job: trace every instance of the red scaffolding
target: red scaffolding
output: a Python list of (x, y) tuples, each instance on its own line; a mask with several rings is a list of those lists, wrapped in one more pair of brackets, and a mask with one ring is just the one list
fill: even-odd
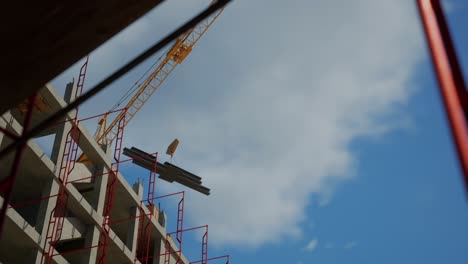
[[(206, 261), (210, 261), (222, 259), (224, 259), (227, 261), (224, 263), (229, 264), (230, 259), (230, 255), (222, 255), (224, 256), (219, 256), (206, 259)], [(200, 260), (191, 262), (189, 263), (192, 264), (201, 263), (202, 261), (203, 260)]]
[[(136, 264), (137, 260), (143, 263), (148, 263), (155, 256), (150, 256), (151, 234), (151, 226), (153, 214), (156, 209), (154, 202), (159, 199), (169, 198), (180, 194), (181, 198), (178, 203), (177, 212), (177, 229), (172, 234), (177, 234), (177, 239), (180, 248), (182, 245), (182, 240), (183, 224), (185, 193), (184, 191), (169, 194), (155, 197), (156, 171), (157, 171), (157, 153), (154, 153), (149, 155), (155, 155), (154, 168), (150, 172), (148, 183), (148, 189), (147, 198), (140, 201), (139, 208), (140, 215), (111, 221), (110, 225), (118, 224), (129, 221), (138, 221), (139, 225), (138, 230), (136, 250), (134, 260)], [(126, 162), (137, 159), (143, 158), (142, 156), (120, 161), (120, 163)], [(145, 205), (150, 210), (149, 214), (144, 211)]]
[[(169, 262), (171, 253), (178, 253), (177, 263), (180, 263), (182, 253), (183, 237), (184, 232), (202, 228), (206, 229), (202, 239), (202, 263), (207, 263), (208, 259), (208, 226), (202, 226), (183, 230), (184, 216), (185, 192), (182, 191), (155, 197), (157, 169), (157, 153), (150, 154), (155, 156), (154, 167), (149, 173), (147, 198), (140, 201), (139, 209), (140, 213), (138, 216), (116, 220), (112, 220), (112, 209), (117, 178), (120, 163), (131, 161), (142, 157), (120, 160), (121, 156), (123, 133), (123, 119), (119, 127), (119, 133), (114, 148), (114, 161), (111, 165), (111, 169), (107, 172), (71, 180), (68, 177), (73, 170), (77, 161), (80, 135), (79, 123), (85, 121), (115, 112), (125, 111), (125, 108), (78, 120), (77, 117), (54, 124), (59, 125), (69, 121), (73, 124), (66, 136), (63, 153), (59, 168), (59, 193), (13, 205), (9, 208), (15, 208), (57, 197), (57, 201), (55, 207), (50, 214), (41, 263), (52, 263), (53, 256), (70, 254), (80, 251), (98, 248), (99, 252), (97, 260), (98, 263), (105, 263), (109, 241), (110, 226), (130, 220), (139, 221), (137, 243), (134, 262), (147, 263), (156, 256), (150, 256), (151, 228), (151, 223), (156, 200), (167, 198), (180, 195), (180, 199), (177, 205), (176, 231), (166, 234), (165, 253), (157, 256), (165, 256), (165, 263)], [(68, 200), (67, 185), (92, 178), (101, 177), (109, 174), (107, 185), (105, 203), (99, 243), (95, 245), (54, 253), (54, 249), (59, 241), (67, 211), (67, 204)], [(171, 235), (175, 235), (175, 239), (178, 243), (179, 249), (174, 252), (169, 244), (169, 239), (173, 240)], [(148, 206), (150, 213), (145, 213), (144, 206)]]
[[(118, 138), (115, 142), (114, 151), (114, 160), (109, 171), (102, 173), (69, 181), (68, 177), (72, 171), (77, 160), (78, 154), (78, 148), (79, 140), (71, 140), (69, 144), (68, 136), (73, 135), (71, 138), (79, 139), (80, 132), (78, 127), (81, 122), (116, 112), (126, 111), (126, 109), (120, 109), (114, 111), (78, 120), (73, 126), (68, 134), (62, 158), (62, 164), (65, 162), (66, 165), (61, 165), (59, 181), (60, 185), (58, 194), (36, 200), (42, 200), (57, 196), (57, 201), (56, 206), (50, 215), (43, 255), (41, 263), (52, 263), (53, 256), (60, 255), (64, 255), (94, 248), (99, 248), (98, 257), (99, 263), (105, 263), (110, 229), (109, 224), (111, 220), (111, 216), (117, 177), (119, 172), (119, 168), (124, 128), (124, 120), (120, 120), (118, 128)], [(105, 176), (109, 176), (107, 180), (107, 186), (103, 212), (103, 220), (98, 244), (90, 246), (58, 253), (53, 253), (55, 246), (59, 242), (64, 220), (66, 215), (66, 209), (68, 197), (66, 190), (68, 184), (75, 183), (88, 179)]]
[[(134, 260), (135, 264), (138, 259), (142, 263), (148, 263), (149, 261), (150, 250), (151, 240), (151, 227), (153, 214), (153, 210), (156, 210), (153, 202), (155, 193), (156, 181), (157, 164), (157, 160), (158, 154), (156, 153), (152, 155), (156, 156), (155, 157), (153, 165), (153, 170), (150, 171), (148, 182), (148, 188), (147, 199), (140, 201), (140, 205), (139, 209), (140, 213), (139, 218), (139, 225), (138, 229), (136, 251)], [(145, 204), (145, 202), (148, 202), (149, 213), (150, 214), (146, 215), (143, 207)], [(144, 216), (148, 216), (148, 221), (145, 225), (145, 218)]]
[(165, 252), (164, 254), (160, 254), (159, 256), (164, 255), (164, 264), (169, 264), (171, 255), (174, 253), (178, 254), (178, 257), (175, 264), (179, 264), (181, 259), (182, 251), (181, 249), (180, 249), (176, 251), (172, 251), (172, 246), (171, 248), (170, 242), (172, 239), (172, 235), (174, 234), (186, 232), (201, 229), (205, 229), (205, 231), (202, 237), (201, 259), (202, 264), (206, 264), (208, 260), (208, 225), (202, 225), (204, 226), (192, 227), (194, 228), (183, 229), (179, 231), (168, 233), (166, 235), (165, 248)]
[[(166, 198), (178, 195), (181, 195), (181, 199), (178, 203), (177, 223), (176, 231), (173, 233), (180, 234), (177, 236), (177, 240), (179, 243), (179, 251), (182, 246), (182, 239), (183, 217), (184, 211), (185, 191), (178, 192), (169, 194), (156, 197), (154, 197), (154, 191), (151, 195), (149, 191), (147, 200), (142, 200), (140, 207), (141, 213), (138, 218), (145, 216), (142, 206), (147, 202), (150, 209), (150, 215), (152, 215), (152, 211), (157, 209), (155, 209), (154, 201), (160, 199)], [(142, 248), (142, 250), (145, 250), (143, 256), (139, 258), (140, 262), (144, 263), (148, 263), (150, 259), (154, 258), (156, 256), (149, 256), (150, 237), (149, 231), (144, 231), (143, 227), (144, 223), (143, 217), (140, 221), (138, 240), (139, 241), (143, 240), (143, 238), (147, 237), (146, 244), (147, 248)], [(153, 185), (150, 179), (149, 184), (149, 189)], [(151, 222), (151, 217), (148, 222), (147, 227)], [(137, 249), (141, 247), (138, 245)], [(132, 220), (130, 219), (123, 219), (126, 220)], [(157, 162), (155, 160), (155, 165)]]
[(119, 169), (123, 138), (123, 133), (125, 125), (125, 113), (118, 123), (118, 130), (115, 143), (114, 158), (115, 162), (112, 164), (111, 169), (108, 180), (106, 191), (106, 197), (103, 214), (103, 219), (100, 236), (99, 243), (98, 264), (105, 264), (106, 260), (110, 231), (110, 224), (112, 220), (112, 210), (114, 203), (114, 197)]
[[(77, 112), (75, 117), (55, 124), (58, 125), (72, 121), (72, 126), (66, 136), (62, 158), (60, 164), (58, 183), (60, 184), (58, 193), (48, 196), (8, 206), (8, 208), (17, 208), (46, 200), (57, 196), (56, 205), (50, 214), (42, 256), (41, 263), (51, 263), (54, 256), (59, 255), (53, 253), (54, 248), (61, 237), (66, 210), (67, 206), (68, 196), (66, 189), (67, 184), (81, 181), (87, 179), (101, 176), (109, 174), (111, 178), (108, 182), (108, 186), (105, 206), (105, 210), (108, 216), (112, 210), (113, 200), (113, 196), (115, 189), (115, 181), (118, 173), (118, 169), (120, 154), (122, 148), (123, 130), (123, 120), (119, 128), (119, 137), (115, 144), (114, 157), (116, 162), (112, 163), (112, 170), (108, 172), (78, 179), (72, 181), (68, 181), (68, 177), (73, 170), (77, 159), (80, 133), (78, 126), (80, 122), (101, 116), (99, 115), (79, 120), (77, 120)], [(105, 247), (108, 243), (101, 243), (97, 245), (59, 253), (62, 255), (74, 252), (97, 247)], [(102, 230), (108, 234), (109, 227), (105, 225), (108, 223), (109, 217), (104, 217)], [(82, 83), (76, 91), (76, 93), (81, 93)], [(85, 80), (81, 78), (84, 75), (80, 73), (80, 84)], [(106, 236), (101, 234), (101, 238), (106, 242)], [(112, 111), (114, 112), (125, 111), (124, 109)], [(152, 182), (154, 182), (155, 176), (153, 172)], [(102, 255), (105, 260), (105, 250)], [(102, 115), (107, 115), (113, 112), (109, 112)]]
[[(49, 221), (43, 248), (44, 251), (41, 259), (41, 263), (52, 263), (53, 249), (61, 237), (68, 199), (68, 195), (66, 191), (66, 184), (69, 175), (74, 168), (78, 151), (79, 138), (80, 136), (78, 125), (79, 124), (78, 115), (79, 108), (77, 107), (73, 118), (72, 125), (66, 136), (66, 140), (64, 145), (64, 149), (60, 165), (59, 174), (59, 191), (57, 195), (57, 201), (55, 207), (51, 212), (49, 217)], [(82, 95), (89, 57), (88, 55), (85, 62), (80, 70), (77, 86), (74, 96), (75, 99)]]

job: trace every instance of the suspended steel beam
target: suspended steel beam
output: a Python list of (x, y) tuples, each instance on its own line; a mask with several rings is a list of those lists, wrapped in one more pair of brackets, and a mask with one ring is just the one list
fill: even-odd
[[(208, 195), (210, 194), (210, 189), (202, 185), (202, 178), (194, 174), (172, 164), (168, 162), (164, 162), (164, 164), (157, 162), (157, 171), (160, 179), (170, 182), (176, 182), (203, 194)], [(133, 163), (139, 166), (148, 170), (153, 170), (154, 167), (155, 157), (137, 148), (133, 147), (130, 149), (124, 147), (123, 154), (133, 159)]]

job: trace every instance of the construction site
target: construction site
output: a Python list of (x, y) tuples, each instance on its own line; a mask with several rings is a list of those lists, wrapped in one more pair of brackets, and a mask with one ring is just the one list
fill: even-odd
[[(5, 30), (12, 40), (2, 61), (7, 90), (0, 98), (0, 249), (0, 263), (60, 264), (65, 263), (133, 263), (184, 264), (231, 263), (229, 251), (222, 255), (212, 255), (209, 249), (209, 225), (196, 226), (186, 220), (187, 191), (210, 198), (211, 189), (203, 184), (203, 176), (163, 159), (175, 155), (179, 142), (178, 138), (159, 149), (145, 149), (146, 146), (128, 146), (123, 144), (127, 125), (131, 125), (132, 119), (164, 83), (178, 65), (183, 64), (205, 33), (220, 19), (230, 0), (212, 0), (205, 8), (114, 72), (92, 87), (88, 87), (86, 80), (88, 65), (93, 59), (88, 55), (94, 50), (151, 10), (158, 7), (162, 0), (150, 1), (104, 0), (92, 7), (90, 3), (63, 3), (59, 1), (47, 1), (24, 12), (20, 3), (11, 3), (6, 10), (13, 10), (7, 18), (17, 28)], [(468, 187), (468, 97), (440, 5), (437, 1), (418, 0), (418, 5), (456, 149), (464, 179)], [(80, 115), (80, 106), (146, 60), (156, 61), (143, 78), (124, 95), (110, 111), (88, 116)], [(80, 69), (66, 87), (63, 95), (49, 82), (75, 63), (83, 61)], [(158, 183), (164, 181), (184, 190), (161, 194)], [(145, 175), (125, 175), (122, 170), (123, 164), (144, 170)], [(30, 29), (35, 29), (38, 20), (48, 31), (47, 36), (31, 33)], [(44, 137), (51, 139), (47, 151), (37, 140)], [(163, 209), (159, 202), (171, 198), (170, 205)], [(196, 237), (197, 243), (188, 243), (187, 236)], [(145, 178), (134, 182), (128, 181), (132, 177)], [(158, 60), (153, 59), (155, 54), (163, 54)], [(188, 251), (198, 253), (189, 257)], [(126, 10), (115, 15), (115, 10)], [(91, 130), (86, 124), (94, 123)]]
[[(210, 189), (202, 185), (202, 178), (168, 162), (159, 163), (157, 151), (149, 153), (132, 146), (123, 146), (125, 128), (132, 118), (163, 83), (177, 65), (181, 64), (198, 41), (223, 11), (225, 3), (213, 1), (204, 15), (187, 24), (169, 39), (170, 47), (150, 72), (132, 92), (133, 97), (125, 96), (122, 102), (125, 106), (103, 113), (88, 117), (79, 116), (79, 106), (67, 111), (58, 118), (53, 118), (53, 114), (80, 100), (83, 96), (88, 65), (88, 55), (75, 80), (67, 84), (64, 96), (60, 95), (51, 84), (45, 84), (31, 97), (12, 107), (7, 107), (0, 118), (0, 149), (5, 150), (30, 128), (53, 119), (46, 127), (20, 147), (21, 151), (5, 153), (0, 160), (1, 201), (3, 206), (1, 210), (0, 263), (212, 263), (229, 263), (229, 255), (211, 256), (208, 251), (209, 225), (191, 226), (184, 222), (185, 191), (155, 196), (159, 180), (187, 187), (200, 195), (210, 195)], [(146, 170), (145, 180), (129, 183), (119, 168), (125, 162)], [(158, 203), (165, 199), (174, 199), (176, 205), (174, 218), (170, 218)], [(46, 136), (53, 138), (50, 152), (41, 148), (35, 139)], [(188, 233), (201, 234), (196, 245), (185, 245), (182, 238)], [(176, 138), (162, 155), (173, 156), (179, 142)], [(198, 259), (187, 259), (182, 249), (189, 248), (198, 252)], [(92, 133), (83, 125), (84, 121), (95, 122), (97, 129)], [(141, 7), (149, 9), (149, 5)]]

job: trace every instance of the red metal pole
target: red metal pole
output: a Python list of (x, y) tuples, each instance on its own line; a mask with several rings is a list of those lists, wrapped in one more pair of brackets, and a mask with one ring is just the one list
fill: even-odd
[(208, 225), (206, 228), (206, 231), (202, 238), (202, 264), (207, 264), (208, 262)]
[(182, 197), (179, 203), (178, 204), (177, 223), (176, 232), (176, 239), (179, 243), (179, 247), (182, 252), (183, 233), (182, 230), (183, 230), (184, 214), (184, 208), (185, 192), (182, 192)]
[(468, 96), (460, 66), (458, 62), (455, 49), (453, 44), (445, 17), (439, 0), (419, 0), (417, 1), (429, 48), (431, 53), (435, 71), (438, 77), (439, 87), (443, 100), (447, 116), (449, 121), (454, 142), (456, 147), (461, 168), (464, 176), (466, 188), (468, 189)]
[(146, 226), (145, 227), (144, 232), (146, 236), (146, 246), (145, 250), (146, 250), (143, 255), (143, 259), (140, 261), (143, 263), (149, 263), (151, 238), (151, 227), (153, 212), (155, 209), (154, 203), (153, 203), (156, 184), (156, 180), (157, 162), (158, 155), (156, 152), (155, 157), (153, 170), (150, 173), (148, 183), (148, 191), (147, 198), (149, 201), (149, 206), (150, 212), (148, 222)]
[[(125, 127), (125, 113), (119, 121), (118, 125), (118, 129), (116, 138), (114, 152), (114, 158), (115, 162), (111, 166), (112, 172), (109, 174), (107, 186), (106, 199), (103, 212), (103, 221), (100, 235), (99, 244), (101, 245), (100, 249), (98, 253), (98, 259), (97, 263), (102, 264), (106, 264), (107, 253), (109, 241), (110, 225), (112, 222), (112, 210), (113, 208), (115, 191), (117, 183), (122, 146), (124, 129)], [(122, 110), (126, 111), (127, 109)]]
[[(68, 177), (74, 168), (75, 167), (79, 146), (80, 133), (78, 125), (79, 125), (78, 116), (79, 107), (76, 107), (72, 126), (70, 130), (67, 134), (59, 170), (59, 177), (60, 185), (55, 208), (51, 212), (49, 219), (49, 222), (44, 243), (44, 251), (41, 259), (41, 263), (53, 263), (53, 252), (54, 248), (60, 239), (61, 237), (65, 215), (67, 209), (68, 197), (66, 190), (66, 185), (68, 181)], [(79, 74), (77, 88), (74, 95), (75, 101), (82, 93), (85, 79), (89, 56), (87, 56), (85, 62), (81, 68)]]

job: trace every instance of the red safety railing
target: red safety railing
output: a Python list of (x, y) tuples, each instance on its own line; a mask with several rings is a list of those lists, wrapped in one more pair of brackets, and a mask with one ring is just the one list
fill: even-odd
[[(177, 222), (178, 224), (175, 233), (179, 233), (182, 231), (183, 223), (183, 213), (184, 209), (185, 191), (178, 192), (169, 194), (156, 197), (154, 197), (154, 193), (148, 192), (148, 198), (141, 201), (142, 205), (140, 205), (140, 208), (142, 216), (145, 216), (143, 209), (143, 204), (148, 203), (150, 210), (150, 214), (152, 214), (152, 210), (156, 210), (155, 208), (154, 201), (160, 199), (171, 197), (177, 195), (181, 194), (181, 199), (178, 204), (178, 215)], [(147, 233), (146, 245), (147, 249), (140, 245), (143, 244), (145, 235), (146, 234), (143, 227), (144, 225), (144, 220), (143, 217), (140, 221), (138, 232), (138, 240), (143, 242), (138, 242), (137, 249), (139, 249), (137, 255), (140, 256), (138, 260), (143, 263), (147, 263), (156, 256), (148, 254), (150, 253), (149, 247), (150, 243), (150, 235), (151, 234)], [(156, 177), (156, 168), (157, 160), (155, 160), (155, 166), (153, 170), (153, 175), (150, 174), (150, 177)], [(149, 188), (155, 185), (153, 181), (149, 180)], [(181, 247), (181, 239), (177, 241), (179, 241), (179, 247)], [(151, 217), (146, 227), (151, 223)], [(157, 256), (162, 256), (166, 254), (162, 254)]]
[[(68, 194), (66, 190), (66, 184), (68, 180), (68, 177), (73, 170), (75, 166), (79, 145), (80, 132), (78, 126), (78, 114), (79, 108), (76, 108), (72, 126), (67, 133), (59, 171), (59, 192), (57, 196), (57, 201), (55, 207), (50, 213), (48, 225), (44, 242), (42, 258), (41, 259), (41, 263), (49, 264), (53, 263), (53, 251), (60, 238), (62, 233), (68, 200)], [(75, 99), (82, 95), (89, 57), (87, 56), (85, 62), (80, 70), (77, 86), (73, 99)]]
[(183, 234), (182, 229), (183, 231), (184, 213), (184, 206), (185, 194), (186, 193), (182, 192), (182, 197), (178, 204), (177, 219), (176, 234), (176, 238), (179, 243), (179, 247), (181, 251), (182, 250), (182, 246)]
[[(212, 261), (214, 260), (225, 259), (226, 262), (224, 263), (229, 264), (230, 259), (230, 255), (222, 255), (224, 256), (219, 256), (206, 259), (206, 261)], [(200, 263), (204, 260), (197, 260), (199, 261), (193, 261), (189, 263), (192, 264)]]
[(164, 264), (170, 264), (170, 261), (172, 253), (178, 253), (178, 257), (176, 261), (176, 264), (177, 264), (180, 262), (181, 254), (181, 250), (173, 251), (170, 242), (171, 236), (168, 234), (166, 234), (165, 247), (164, 260)]
[(152, 198), (155, 200), (166, 198), (177, 195), (181, 195), (181, 199), (178, 203), (177, 211), (176, 228), (176, 232), (175, 230), (176, 235), (176, 239), (179, 243), (179, 249), (182, 249), (182, 238), (183, 238), (182, 234), (184, 218), (184, 211), (185, 195), (185, 191), (181, 191), (179, 192), (173, 193), (160, 196)]
[(202, 238), (202, 264), (207, 264), (208, 258), (208, 227)]
[(105, 264), (106, 262), (107, 253), (109, 241), (110, 229), (110, 224), (112, 220), (112, 211), (114, 203), (114, 197), (119, 169), (123, 138), (123, 134), (125, 125), (125, 113), (118, 123), (118, 128), (117, 135), (115, 141), (114, 159), (115, 161), (112, 165), (111, 172), (108, 178), (106, 197), (103, 214), (103, 222), (101, 228), (99, 243), (102, 247), (99, 247), (98, 260), (98, 264)]
[(78, 152), (79, 136), (78, 127), (74, 124), (67, 135), (61, 162), (59, 173), (59, 192), (58, 192), (56, 205), (49, 217), (49, 221), (46, 238), (44, 242), (44, 246), (43, 263), (52, 263), (51, 253), (57, 242), (60, 240), (63, 228), (64, 220), (66, 216), (66, 209), (68, 201), (68, 194), (65, 187), (68, 177), (75, 167), (77, 150)]
[[(96, 245), (88, 246), (76, 249), (61, 252), (56, 254), (52, 254), (52, 256), (61, 255), (65, 255), (91, 249), (98, 248), (99, 252), (98, 261), (105, 263), (107, 254), (103, 249), (107, 250), (109, 243), (109, 235), (111, 226), (114, 225), (129, 221), (135, 221), (148, 216), (149, 220), (148, 224), (151, 223), (151, 210), (147, 215), (142, 207), (146, 205), (142, 202), (149, 200), (148, 199), (140, 201), (139, 205), (140, 215), (117, 220), (113, 220), (112, 217), (104, 217), (103, 222), (106, 226), (101, 226), (101, 230), (99, 243)], [(86, 179), (101, 177), (105, 175), (109, 175), (106, 194), (106, 199), (104, 209), (105, 213), (102, 215), (109, 216), (112, 212), (113, 204), (109, 198), (114, 196), (116, 183), (115, 179), (117, 179), (119, 164), (143, 157), (132, 158), (124, 160), (120, 160), (120, 155), (116, 154), (120, 148), (122, 149), (121, 143), (116, 142), (114, 154), (115, 162), (111, 164), (112, 167), (110, 171), (69, 181), (66, 183), (72, 183), (79, 182)], [(141, 263), (148, 263), (144, 258), (149, 254), (150, 244), (149, 242), (150, 234), (150, 229), (146, 229), (148, 230), (146, 238), (142, 240), (145, 244), (145, 253), (139, 254), (137, 250), (135, 257), (134, 263), (140, 262)], [(102, 116), (103, 114), (80, 120), (81, 121)], [(115, 176), (114, 180), (111, 179), (112, 175), (116, 175)], [(153, 186), (156, 181), (152, 181)], [(158, 155), (154, 153), (150, 155)], [(155, 166), (154, 170), (156, 170)]]
[[(79, 127), (80, 122), (94, 118), (99, 117), (108, 113), (94, 116), (78, 120), (72, 126), (66, 137), (62, 157), (59, 168), (59, 178), (58, 176), (59, 189), (58, 193), (48, 196), (28, 201), (23, 202), (9, 206), (9, 208), (17, 208), (46, 200), (52, 198), (57, 197), (57, 202), (49, 217), (49, 220), (46, 232), (46, 238), (44, 242), (42, 258), (40, 263), (51, 263), (54, 256), (59, 255), (64, 255), (98, 247), (103, 247), (100, 244), (67, 251), (58, 253), (53, 253), (54, 248), (59, 241), (62, 233), (63, 225), (68, 201), (67, 184), (72, 183), (76, 183), (87, 179), (99, 177), (106, 175), (114, 175), (119, 172), (115, 169), (119, 162), (112, 163), (110, 171), (103, 173), (72, 180), (68, 180), (70, 174), (73, 170), (77, 161), (80, 134)], [(114, 154), (114, 159), (120, 159), (119, 152), (122, 148), (122, 131), (119, 135), (119, 139), (116, 143)], [(108, 188), (106, 193), (108, 198), (115, 191), (115, 180), (113, 185), (111, 179), (109, 182), (114, 188)], [(70, 119), (54, 125), (58, 125), (74, 119)], [(113, 112), (124, 111), (126, 109), (120, 109)], [(109, 208), (109, 202), (106, 207)]]
[[(122, 219), (113, 220), (111, 216), (113, 205), (113, 198), (115, 191), (116, 181), (118, 173), (118, 165), (123, 163), (142, 158), (143, 156), (121, 160), (120, 158), (120, 154), (117, 154), (122, 148), (121, 140), (119, 135), (119, 139), (116, 143), (114, 154), (115, 161), (112, 165), (112, 169), (108, 172), (98, 174), (69, 181), (66, 183), (75, 183), (92, 178), (101, 177), (105, 175), (109, 175), (106, 196), (106, 200), (104, 208), (104, 214), (103, 224), (101, 227), (100, 241), (97, 245), (85, 247), (64, 252), (60, 252), (61, 255), (78, 252), (79, 251), (95, 248), (99, 248), (100, 252), (98, 261), (105, 261), (107, 254), (108, 253), (102, 249), (108, 246), (108, 236), (112, 225), (120, 224), (124, 222), (140, 220), (139, 225), (140, 225), (138, 233), (137, 246), (134, 262), (140, 261), (142, 263), (147, 263), (150, 247), (150, 242), (151, 232), (150, 225), (152, 220), (153, 214), (152, 210), (147, 214), (142, 207), (147, 206), (145, 202), (156, 199), (155, 198), (149, 199), (154, 196), (154, 191), (148, 192), (148, 196), (146, 200), (141, 200), (139, 206), (140, 213), (138, 216), (134, 216)], [(157, 160), (155, 160), (153, 171), (150, 172), (150, 177), (148, 189), (151, 190), (155, 190)], [(83, 120), (87, 120), (107, 114), (107, 113), (101, 115), (97, 115)], [(145, 217), (149, 218), (148, 222), (145, 224)], [(157, 158), (157, 153), (151, 154)], [(146, 235), (141, 235), (143, 233)]]
[[(206, 264), (208, 260), (208, 225), (203, 225), (205, 226), (201, 226), (185, 229), (179, 231), (182, 232), (186, 232), (201, 229), (205, 229), (205, 232), (202, 237), (202, 243), (201, 241), (202, 246), (201, 250), (202, 256), (201, 262)], [(167, 233), (166, 236), (165, 246), (164, 261), (165, 264), (169, 264), (170, 262), (170, 258), (173, 253), (178, 253), (178, 257), (175, 264), (179, 264), (181, 260), (182, 250), (180, 249), (176, 251), (172, 251), (172, 248), (170, 244), (170, 240), (172, 240), (172, 236), (173, 234), (177, 234), (177, 230), (176, 232)]]

